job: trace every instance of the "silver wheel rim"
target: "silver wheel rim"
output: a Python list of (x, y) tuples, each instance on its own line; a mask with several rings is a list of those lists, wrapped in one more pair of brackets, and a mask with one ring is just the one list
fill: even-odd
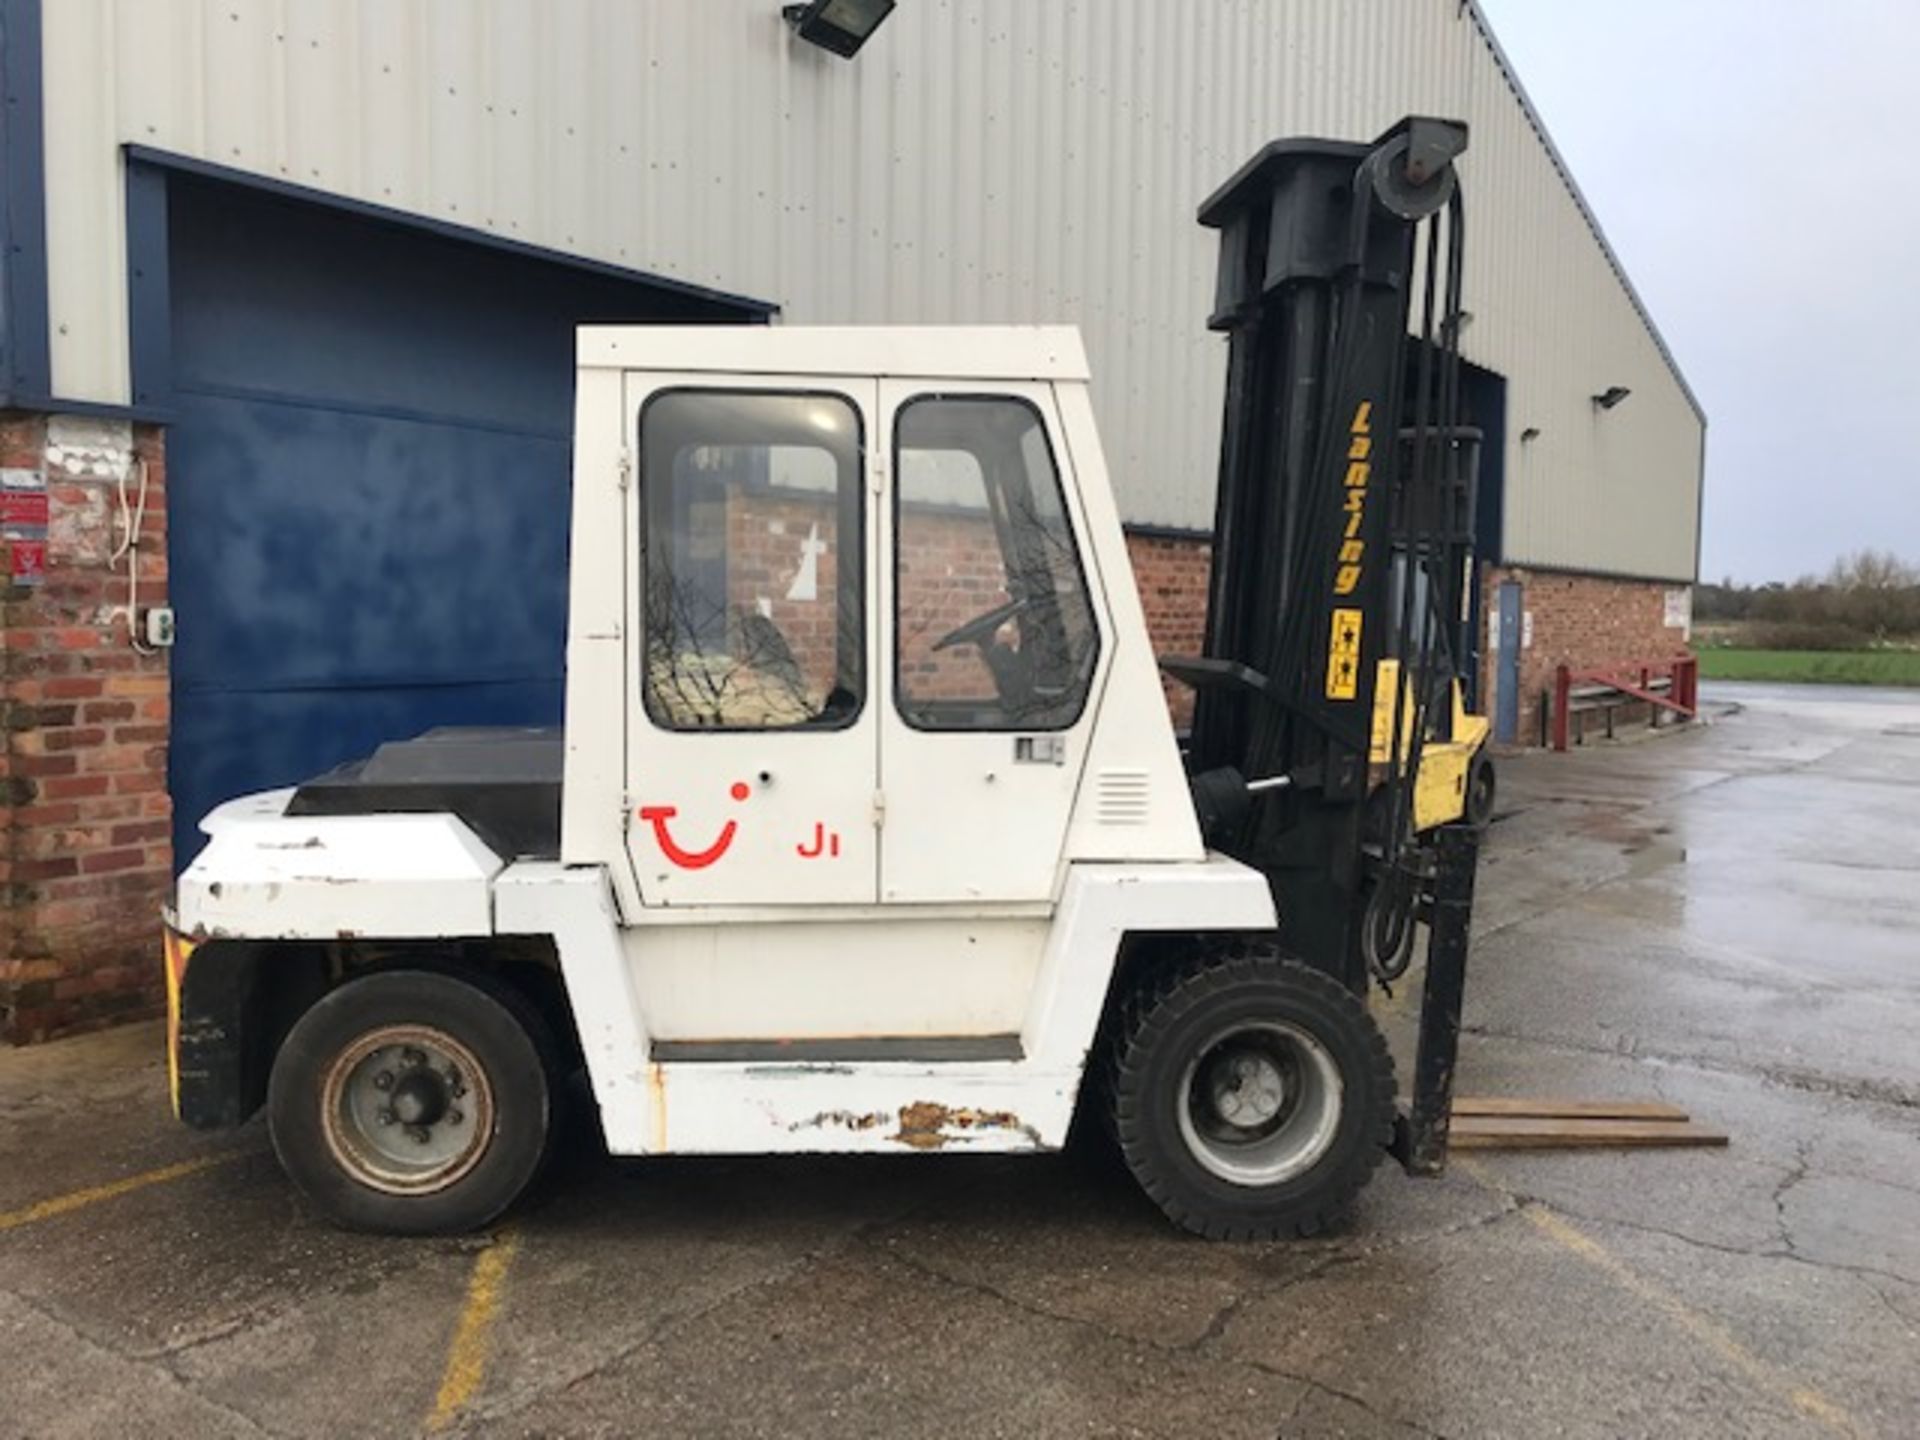
[(325, 1076), (320, 1100), (324, 1136), (335, 1159), (358, 1183), (387, 1194), (418, 1195), (442, 1191), (469, 1173), (485, 1154), (493, 1133), (495, 1106), (489, 1078), (470, 1050), (445, 1032), (427, 1026), (395, 1025), (368, 1032), (341, 1051)]
[(1344, 1088), (1339, 1069), (1325, 1045), (1298, 1025), (1280, 1021), (1243, 1022), (1223, 1029), (1198, 1049), (1182, 1074), (1176, 1103), (1180, 1130), (1190, 1155), (1209, 1173), (1232, 1184), (1259, 1188), (1289, 1181), (1309, 1171), (1332, 1147), (1341, 1114)]

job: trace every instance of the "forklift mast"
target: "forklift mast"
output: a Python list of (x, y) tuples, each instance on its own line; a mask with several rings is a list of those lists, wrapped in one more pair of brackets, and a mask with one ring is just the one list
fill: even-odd
[[(1294, 139), (1268, 145), (1201, 208), (1200, 223), (1221, 231), (1216, 300), (1209, 327), (1228, 334), (1229, 352), (1205, 659), (1165, 659), (1162, 667), (1198, 690), (1189, 762), (1197, 810), (1209, 843), (1266, 874), (1289, 950), (1364, 993), (1368, 974), (1358, 941), (1368, 882), (1399, 886), (1408, 917), (1421, 889), (1409, 817), (1427, 720), (1446, 711), (1439, 694), (1461, 666), (1458, 618), (1470, 532), (1460, 524), (1473, 439), (1457, 425), (1462, 208), (1452, 161), (1467, 147), (1465, 124), (1413, 116), (1370, 144)], [(1369, 761), (1377, 677), (1382, 659), (1399, 661), (1392, 734), (1409, 737), (1381, 765)]]

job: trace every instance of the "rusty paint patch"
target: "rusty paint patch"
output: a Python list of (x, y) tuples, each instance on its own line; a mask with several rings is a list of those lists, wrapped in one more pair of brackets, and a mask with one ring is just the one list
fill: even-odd
[(1036, 1130), (1010, 1111), (985, 1111), (942, 1105), (936, 1102), (914, 1102), (899, 1109), (899, 1131), (889, 1138), (915, 1149), (937, 1149), (960, 1136), (957, 1132), (997, 1129), (1017, 1130), (1038, 1146), (1040, 1139)]
[(654, 1122), (653, 1153), (664, 1154), (667, 1150), (667, 1130), (668, 1114), (666, 1088), (666, 1076), (664, 1066), (656, 1061), (648, 1065), (647, 1084), (651, 1101)]
[(841, 1127), (854, 1131), (866, 1131), (886, 1123), (892, 1118), (888, 1112), (860, 1112), (841, 1109), (821, 1112), (807, 1119), (793, 1122), (787, 1127), (791, 1133), (804, 1129), (822, 1129), (831, 1126)]

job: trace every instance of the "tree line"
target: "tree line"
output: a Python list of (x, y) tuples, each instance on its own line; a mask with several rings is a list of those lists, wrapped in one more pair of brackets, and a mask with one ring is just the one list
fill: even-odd
[(1741, 641), (1762, 649), (1856, 649), (1920, 639), (1920, 570), (1890, 552), (1864, 549), (1836, 560), (1824, 576), (1806, 575), (1790, 583), (1737, 584), (1731, 579), (1695, 586), (1693, 612), (1695, 620), (1706, 624), (1739, 622)]

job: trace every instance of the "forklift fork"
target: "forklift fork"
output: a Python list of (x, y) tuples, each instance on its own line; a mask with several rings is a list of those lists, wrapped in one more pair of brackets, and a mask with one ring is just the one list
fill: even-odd
[(1444, 1172), (1448, 1145), (1454, 1080), (1459, 1043), (1475, 879), (1481, 834), (1479, 827), (1458, 821), (1439, 828), (1435, 838), (1437, 862), (1432, 891), (1428, 949), (1419, 1019), (1413, 1090), (1407, 1110), (1397, 1119), (1392, 1153), (1410, 1174), (1433, 1176)]

